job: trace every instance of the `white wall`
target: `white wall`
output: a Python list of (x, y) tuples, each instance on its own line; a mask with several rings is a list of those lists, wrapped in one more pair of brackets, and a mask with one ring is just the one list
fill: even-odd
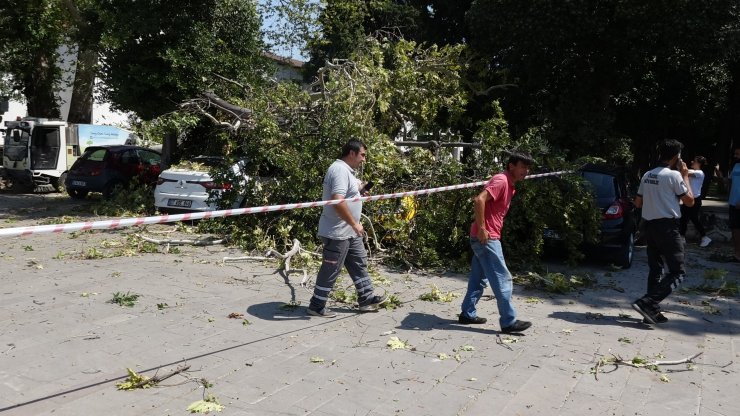
[(2, 114), (2, 121), (14, 120), (18, 117), (26, 117), (27, 113), (25, 105), (19, 102), (13, 101), (11, 100), (9, 104), (9, 111)]

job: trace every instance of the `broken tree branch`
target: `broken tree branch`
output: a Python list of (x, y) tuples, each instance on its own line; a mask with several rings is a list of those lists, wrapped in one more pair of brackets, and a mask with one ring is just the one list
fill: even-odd
[(155, 375), (150, 378), (142, 375), (138, 375), (129, 368), (129, 377), (127, 380), (134, 381), (130, 379), (134, 377), (140, 380), (132, 384), (128, 384), (128, 382), (120, 383), (118, 384), (119, 389), (128, 390), (132, 390), (151, 387), (158, 385), (162, 381), (167, 379), (173, 376), (187, 371), (192, 366), (188, 365), (183, 365), (163, 375)]
[(222, 99), (213, 93), (208, 92), (200, 94), (214, 104), (222, 109), (231, 113), (236, 117), (240, 119), (244, 118), (246, 116), (251, 116), (254, 112), (250, 109), (249, 109), (235, 105), (227, 101)]
[(657, 365), (674, 365), (688, 363), (693, 363), (696, 358), (703, 354), (703, 352), (699, 352), (689, 357), (677, 360), (657, 360), (650, 364)]
[(182, 245), (205, 246), (209, 246), (213, 245), (224, 244), (228, 242), (228, 238), (217, 239), (211, 236), (194, 239), (156, 239), (144, 236), (139, 234), (134, 234), (138, 237), (145, 241), (161, 245)]
[(266, 260), (272, 258), (280, 258), (284, 263), (276, 270), (279, 272), (284, 272), (286, 279), (289, 274), (298, 273), (303, 273), (303, 278), (300, 285), (306, 286), (309, 280), (307, 272), (305, 269), (291, 269), (290, 264), (294, 255), (301, 253), (309, 253), (315, 255), (317, 254), (302, 249), (300, 241), (294, 238), (291, 250), (283, 254), (273, 249), (269, 249), (263, 257), (255, 256), (229, 257), (225, 257), (222, 259), (223, 263), (244, 261), (257, 260)]
[(625, 360), (620, 356), (612, 353), (612, 358), (602, 358), (598, 360), (596, 365), (592, 369), (596, 380), (598, 380), (598, 374), (601, 368), (606, 365), (613, 365), (615, 369), (622, 365), (629, 366), (635, 368), (647, 368), (658, 372), (658, 366), (663, 365), (673, 365), (694, 363), (696, 359), (704, 353), (702, 351), (691, 356), (676, 360), (659, 360), (647, 361), (641, 357), (636, 357), (631, 360)]
[(152, 383), (156, 384), (169, 378), (186, 371), (192, 366), (190, 365), (181, 365), (183, 366), (179, 366), (175, 369), (161, 376), (156, 376), (158, 375), (153, 376), (150, 380)]

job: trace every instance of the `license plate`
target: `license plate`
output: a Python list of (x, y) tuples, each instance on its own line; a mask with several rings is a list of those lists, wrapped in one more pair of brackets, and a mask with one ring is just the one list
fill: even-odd
[(86, 186), (86, 182), (84, 181), (74, 180), (70, 182), (72, 183), (71, 184), (75, 186)]
[(190, 208), (192, 204), (192, 200), (172, 199), (168, 199), (168, 201), (167, 205), (171, 207), (179, 207)]

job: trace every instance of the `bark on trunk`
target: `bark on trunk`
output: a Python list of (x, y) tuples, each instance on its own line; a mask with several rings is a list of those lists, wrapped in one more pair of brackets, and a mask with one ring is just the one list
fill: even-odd
[(73, 90), (68, 117), (68, 122), (88, 124), (92, 123), (93, 117), (93, 91), (96, 68), (98, 57), (98, 51), (93, 48), (81, 48), (78, 53)]
[(177, 145), (177, 133), (173, 131), (169, 131), (165, 136), (163, 142), (161, 164), (160, 162), (161, 171), (169, 168), (172, 162), (172, 155)]
[(39, 52), (35, 59), (34, 70), (24, 79), (24, 94), (27, 101), (27, 105), (28, 115), (33, 117), (54, 118), (60, 118), (61, 116), (59, 104), (55, 96), (55, 75), (56, 69), (54, 56), (43, 52)]

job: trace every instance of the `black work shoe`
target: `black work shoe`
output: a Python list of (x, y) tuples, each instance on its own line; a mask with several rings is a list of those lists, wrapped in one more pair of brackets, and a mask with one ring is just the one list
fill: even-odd
[(516, 320), (512, 325), (502, 328), (501, 332), (506, 334), (522, 332), (529, 328), (531, 326), (531, 322), (526, 321)]
[(469, 317), (463, 314), (460, 314), (459, 317), (458, 322), (461, 324), (466, 324), (464, 325), (473, 324), (483, 324), (487, 322), (486, 318), (475, 316), (477, 317)]
[(381, 304), (387, 301), (388, 298), (387, 295), (377, 296), (379, 295), (375, 295), (366, 301), (359, 305), (359, 311), (362, 312), (376, 311)]
[(309, 308), (307, 310), (307, 314), (313, 316), (327, 318), (333, 318), (337, 316), (338, 315), (325, 307), (320, 310), (316, 310)]
[(641, 298), (632, 303), (632, 307), (644, 317), (644, 321), (649, 324), (656, 324), (659, 319), (657, 317), (658, 311), (647, 302)]
[[(661, 312), (657, 312), (654, 317), (656, 323), (659, 324), (668, 322), (668, 318)], [(643, 319), (642, 323), (650, 323), (646, 320), (648, 319)]]

